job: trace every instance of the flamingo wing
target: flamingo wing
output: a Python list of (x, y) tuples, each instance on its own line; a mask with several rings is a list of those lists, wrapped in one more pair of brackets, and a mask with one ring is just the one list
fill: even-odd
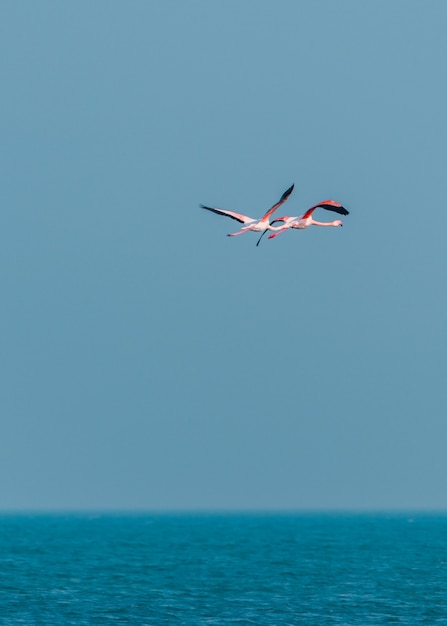
[(350, 212), (339, 203), (335, 201), (331, 200), (326, 200), (315, 205), (308, 209), (301, 219), (306, 219), (311, 216), (316, 208), (322, 208), (343, 215), (348, 215)]
[(259, 246), (260, 242), (263, 237), (268, 231), (268, 229), (266, 229), (266, 231), (265, 229), (259, 238), (256, 244), (256, 246)]
[(292, 192), (294, 188), (294, 184), (292, 184), (283, 194), (278, 202), (269, 209), (264, 215), (262, 219), (263, 220), (265, 220), (269, 218), (277, 208), (283, 204), (288, 198)]
[(215, 213), (219, 215), (227, 216), (241, 223), (245, 224), (254, 221), (253, 218), (235, 212), (219, 209), (221, 208), (212, 208), (201, 204), (200, 207), (207, 210)]
[[(286, 222), (289, 218), (288, 216), (284, 216), (284, 217), (277, 218), (271, 222), (271, 226), (272, 225), (279, 222)], [(257, 242), (255, 246), (259, 246), (261, 240), (266, 233), (270, 229), (265, 229), (267, 230), (264, 230)]]

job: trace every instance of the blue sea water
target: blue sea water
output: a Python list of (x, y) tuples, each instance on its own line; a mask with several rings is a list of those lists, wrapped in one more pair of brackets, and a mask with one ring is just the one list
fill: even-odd
[(0, 515), (0, 624), (51, 625), (151, 624), (185, 624), (292, 625), (447, 624), (447, 515), (354, 515), (310, 514), (94, 515)]

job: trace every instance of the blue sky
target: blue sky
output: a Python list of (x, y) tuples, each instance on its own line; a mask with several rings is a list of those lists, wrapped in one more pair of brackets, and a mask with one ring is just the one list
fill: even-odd
[[(447, 440), (445, 237), (447, 83), (445, 77), (447, 6), (442, 2), (279, 1), (53, 2), (4, 2), (0, 6), (1, 134), (0, 169), (1, 353), (0, 509), (441, 509), (446, 508)], [(228, 239), (236, 222), (199, 210), (200, 203), (261, 216), (292, 182), (296, 187), (282, 213), (298, 215), (320, 200), (333, 197), (350, 210), (342, 228), (295, 230), (255, 248), (256, 234)], [(334, 219), (322, 210), (316, 219)]]

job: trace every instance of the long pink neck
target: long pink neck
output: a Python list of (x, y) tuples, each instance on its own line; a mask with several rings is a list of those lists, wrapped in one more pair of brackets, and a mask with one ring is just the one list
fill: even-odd
[(329, 222), (319, 222), (312, 219), (311, 222), (312, 225), (321, 226), (338, 226), (338, 222), (337, 221)]

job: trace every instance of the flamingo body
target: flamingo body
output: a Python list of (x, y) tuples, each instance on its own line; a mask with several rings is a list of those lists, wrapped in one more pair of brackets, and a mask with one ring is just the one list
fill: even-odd
[(215, 213), (219, 215), (224, 215), (245, 225), (240, 231), (228, 234), (228, 236), (236, 236), (249, 231), (260, 232), (269, 230), (274, 231), (282, 229), (282, 226), (274, 227), (271, 226), (270, 219), (271, 215), (288, 199), (294, 188), (294, 183), (283, 194), (278, 202), (271, 207), (263, 216), (261, 219), (252, 218), (246, 215), (218, 208), (214, 208), (203, 205), (200, 205), (201, 208)]
[[(342, 215), (348, 215), (349, 211), (338, 202), (331, 200), (326, 200), (311, 207), (300, 217), (284, 216), (276, 219), (271, 222), (271, 229), (276, 231), (269, 235), (269, 239), (277, 236), (292, 228), (295, 229), (305, 229), (312, 225), (321, 226), (330, 226), (334, 227), (343, 226), (342, 221), (338, 219), (331, 222), (321, 222), (314, 220), (312, 216), (314, 211), (318, 208), (322, 208)], [(273, 227), (272, 225), (278, 222), (283, 222), (283, 225), (279, 227)], [(262, 234), (256, 245), (259, 245), (262, 238), (267, 231), (267, 228)]]

